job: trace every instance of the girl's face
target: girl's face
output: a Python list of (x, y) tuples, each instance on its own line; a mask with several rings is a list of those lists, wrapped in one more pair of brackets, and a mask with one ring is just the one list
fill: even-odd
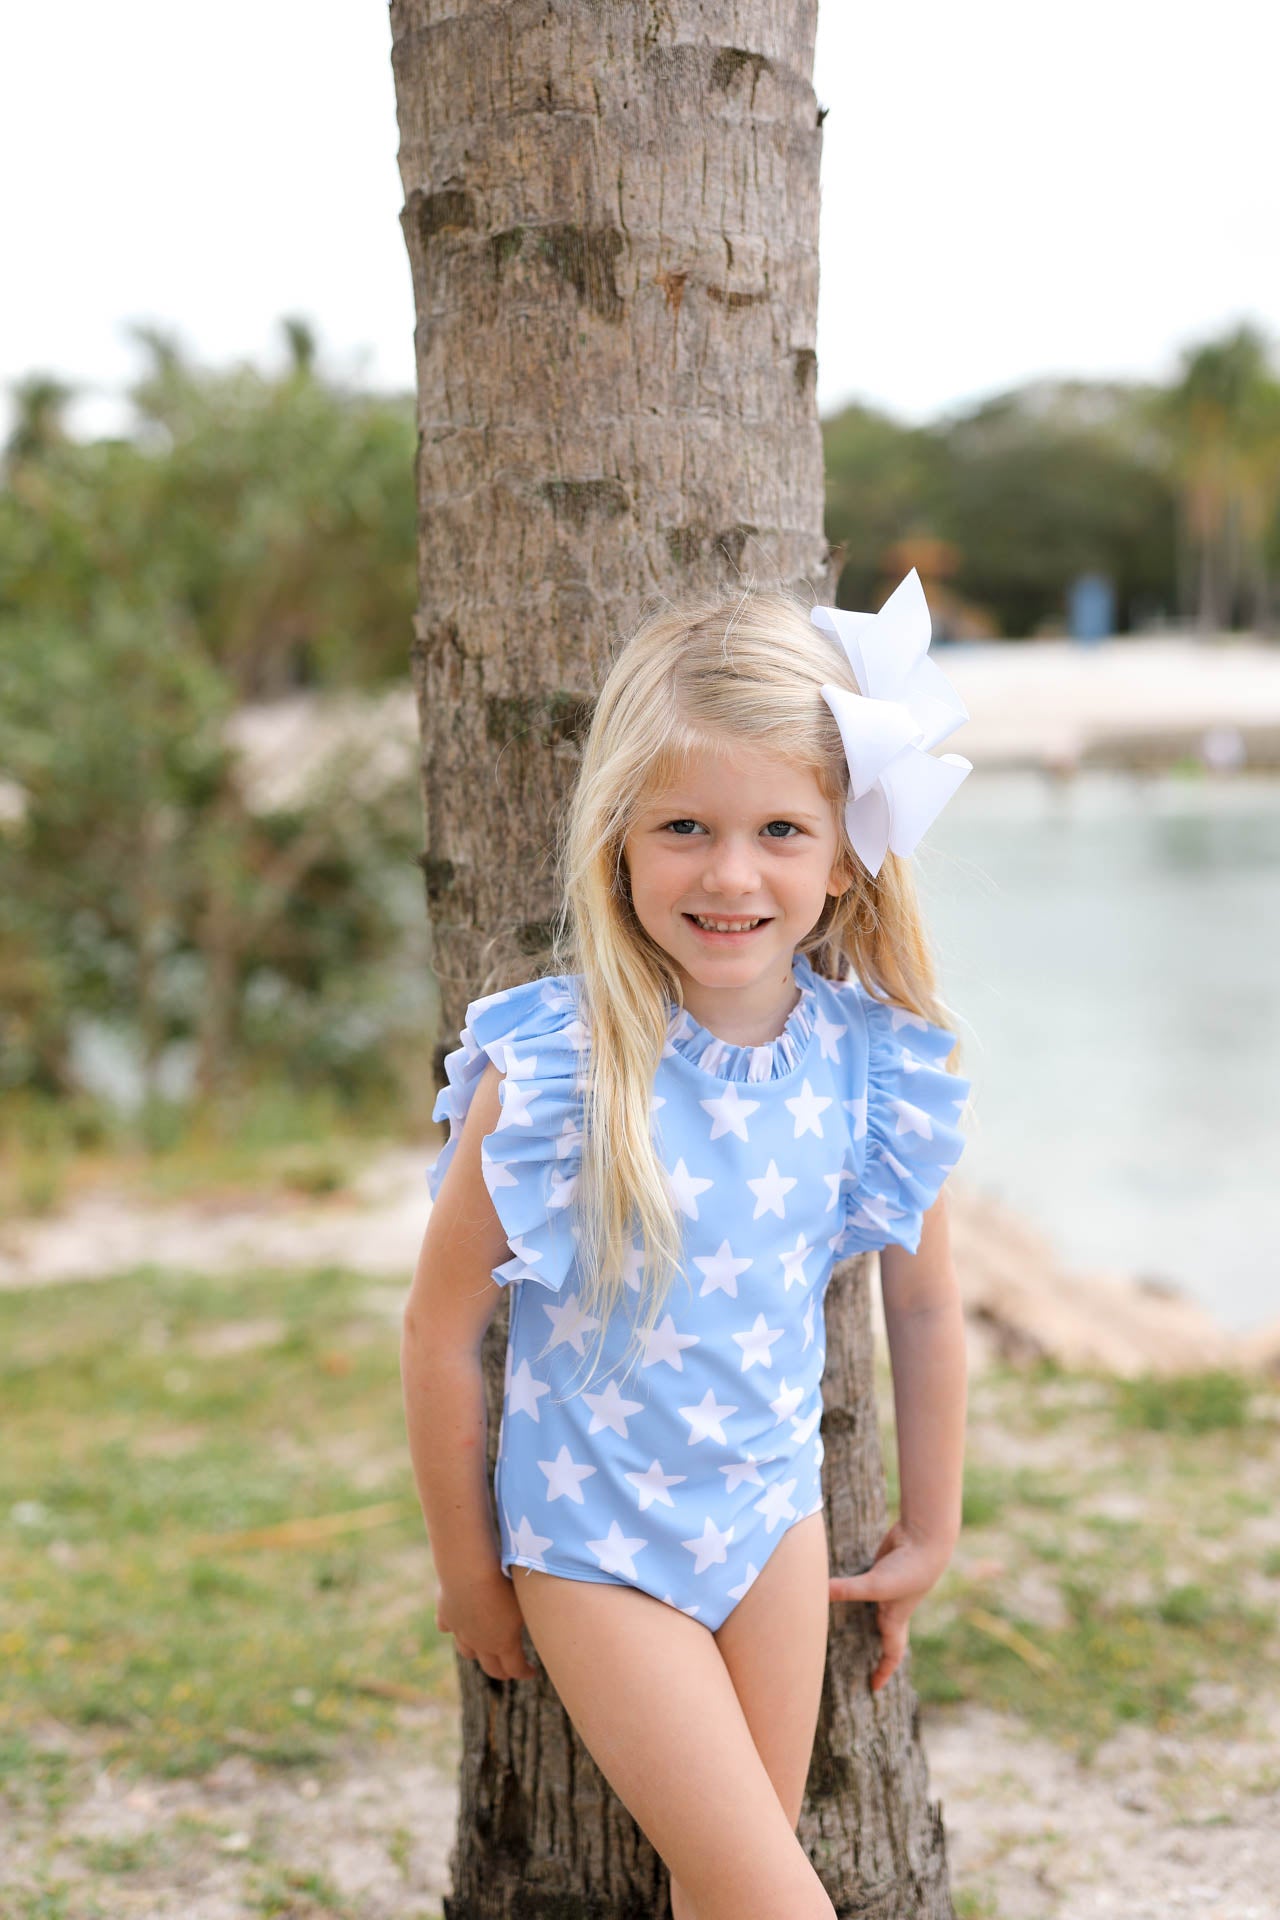
[[(726, 748), (698, 756), (676, 786), (648, 796), (623, 846), (634, 907), (642, 926), (677, 966), (691, 1016), (723, 1039), (736, 1037), (717, 1026), (717, 1019), (749, 1028), (783, 1020), (795, 996), (791, 964), (797, 945), (819, 920), (827, 896), (842, 893), (853, 877), (837, 868), (837, 821), (812, 772), (765, 752)], [(733, 921), (740, 931), (717, 931), (699, 921)], [(748, 1032), (742, 1044), (757, 1043)]]

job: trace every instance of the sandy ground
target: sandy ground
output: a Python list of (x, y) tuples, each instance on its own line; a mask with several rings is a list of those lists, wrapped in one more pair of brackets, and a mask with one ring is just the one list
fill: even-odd
[(969, 710), (970, 720), (939, 748), (964, 753), (978, 769), (1037, 764), (1068, 769), (1086, 756), (1119, 761), (1173, 758), (1189, 751), (1225, 769), (1255, 761), (1273, 768), (1280, 763), (1280, 647), (1242, 639), (1211, 641), (1160, 637), (1079, 646), (1066, 641), (966, 645), (942, 650), (935, 656)]
[[(953, 1887), (972, 1913), (1015, 1920), (1276, 1920), (1280, 1898), (1280, 1700), (1257, 1703), (1249, 1738), (1185, 1740), (1131, 1727), (1101, 1747), (1089, 1769), (1012, 1718), (977, 1708), (926, 1711), (922, 1722), (932, 1798), (942, 1801)], [(367, 1756), (328, 1782), (288, 1778), (236, 1755), (203, 1779), (130, 1784), (85, 1761), (83, 1795), (63, 1817), (57, 1851), (45, 1851), (34, 1828), (18, 1821), (9, 1834), (4, 1880), (18, 1886), (42, 1856), (43, 1871), (83, 1890), (59, 1914), (145, 1915), (148, 1920), (246, 1920), (261, 1913), (264, 1886), (318, 1874), (365, 1920), (425, 1920), (441, 1912), (457, 1810), (455, 1732), (447, 1710), (434, 1716), (414, 1710), (397, 1750)], [(95, 1875), (91, 1905), (80, 1864), (95, 1843), (145, 1844), (152, 1864), (117, 1884)], [(330, 1912), (298, 1898), (288, 1913)]]

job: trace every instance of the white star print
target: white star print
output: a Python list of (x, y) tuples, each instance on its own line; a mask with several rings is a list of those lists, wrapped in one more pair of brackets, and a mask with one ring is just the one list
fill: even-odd
[(527, 1516), (523, 1516), (517, 1529), (512, 1529), (508, 1521), (508, 1531), (511, 1553), (518, 1557), (540, 1560), (545, 1547), (553, 1544), (553, 1538), (549, 1536), (545, 1537), (537, 1535)]
[(805, 1444), (811, 1437), (820, 1422), (823, 1409), (820, 1399), (818, 1403), (805, 1419), (792, 1418), (792, 1424), (794, 1443), (797, 1448)]
[(700, 1343), (697, 1335), (683, 1335), (677, 1332), (672, 1316), (669, 1312), (655, 1328), (647, 1332), (641, 1329), (638, 1336), (644, 1344), (645, 1352), (642, 1368), (665, 1362), (678, 1372), (683, 1372), (682, 1349)]
[(933, 1137), (932, 1123), (928, 1114), (918, 1107), (902, 1099), (891, 1097), (890, 1104), (898, 1115), (897, 1134), (913, 1132), (930, 1141)]
[(924, 1018), (904, 1008), (895, 1005), (889, 1008), (892, 1030), (896, 1034), (905, 1025), (927, 1033), (930, 1025)]
[(688, 1171), (684, 1159), (680, 1157), (674, 1169), (668, 1169), (669, 1181), (674, 1201), (681, 1211), (694, 1220), (698, 1220), (697, 1196), (712, 1186), (713, 1182), (709, 1179), (699, 1179)]
[(829, 1212), (833, 1210), (837, 1204), (841, 1185), (846, 1181), (852, 1181), (855, 1177), (851, 1171), (846, 1168), (835, 1174), (825, 1173), (822, 1177), (829, 1190), (829, 1197), (825, 1211)]
[(643, 1537), (627, 1538), (616, 1520), (611, 1523), (607, 1538), (586, 1543), (599, 1560), (602, 1571), (622, 1575), (633, 1582), (638, 1579), (633, 1555), (649, 1544)]
[(580, 1356), (585, 1354), (584, 1334), (599, 1328), (602, 1323), (599, 1318), (584, 1311), (580, 1306), (578, 1292), (571, 1292), (564, 1304), (544, 1303), (544, 1309), (552, 1323), (552, 1330), (542, 1351), (544, 1355), (566, 1341)]
[(533, 1276), (535, 1265), (543, 1259), (542, 1253), (531, 1247), (520, 1235), (510, 1239), (509, 1245), (512, 1256), (521, 1263), (519, 1273), (513, 1278), (524, 1279)]
[(755, 1503), (755, 1510), (765, 1515), (766, 1529), (770, 1536), (782, 1519), (798, 1518), (798, 1510), (791, 1504), (790, 1496), (799, 1482), (795, 1477), (785, 1482), (770, 1487), (762, 1499)]
[(698, 1104), (711, 1115), (714, 1121), (709, 1138), (713, 1141), (730, 1131), (746, 1143), (749, 1139), (746, 1122), (748, 1117), (759, 1108), (761, 1102), (743, 1099), (734, 1082), (729, 1082), (718, 1098), (701, 1100)]
[(805, 1285), (808, 1280), (804, 1270), (804, 1262), (814, 1249), (809, 1245), (803, 1232), (799, 1232), (795, 1248), (788, 1250), (782, 1250), (780, 1255), (784, 1266), (784, 1291), (788, 1293), (793, 1284)]
[(695, 1256), (692, 1263), (702, 1271), (704, 1278), (699, 1297), (703, 1297), (719, 1289), (732, 1297), (737, 1298), (737, 1276), (753, 1264), (752, 1259), (735, 1260), (729, 1240), (724, 1239), (714, 1256)]
[(758, 1364), (772, 1368), (772, 1345), (783, 1336), (785, 1328), (769, 1329), (764, 1313), (758, 1313), (752, 1328), (747, 1331), (735, 1332), (732, 1337), (742, 1348), (743, 1354), (741, 1371), (745, 1373), (754, 1365)]
[(583, 1399), (592, 1409), (592, 1417), (587, 1430), (589, 1435), (608, 1428), (624, 1439), (629, 1439), (626, 1423), (627, 1416), (643, 1411), (644, 1403), (623, 1399), (616, 1380), (610, 1380), (602, 1393), (594, 1394), (583, 1391)]
[[(499, 1279), (530, 1279), (504, 1355), (498, 1457), (522, 1463), (521, 1503), (501, 1511), (508, 1558), (555, 1572), (573, 1537), (580, 1571), (588, 1527), (600, 1578), (631, 1581), (689, 1616), (713, 1621), (746, 1596), (783, 1529), (813, 1511), (822, 1463), (822, 1279), (841, 1244), (876, 1246), (919, 1223), (912, 1199), (939, 1185), (958, 1138), (934, 1058), (941, 1043), (929, 1023), (904, 1008), (864, 1013), (861, 985), (818, 982), (807, 998), (808, 1017), (784, 1045), (732, 1051), (747, 1076), (725, 1078), (725, 1049), (689, 1018), (671, 1023), (691, 1072), (677, 1059), (649, 1093), (647, 1123), (683, 1241), (676, 1279), (685, 1292), (657, 1309), (662, 1324), (636, 1339), (647, 1374), (606, 1367), (571, 1396), (563, 1422), (556, 1362), (562, 1345), (585, 1357), (603, 1331), (570, 1256), (586, 1251), (578, 1203), (591, 1028), (583, 999), (555, 981), (543, 996), (516, 988), (474, 1035), (465, 1029), (440, 1112), (456, 1141), (487, 1058), (506, 1067), (497, 1135), (480, 1146), (486, 1188), (521, 1228)], [(636, 1220), (621, 1238), (615, 1286), (638, 1308), (649, 1281)], [(546, 1397), (554, 1402), (538, 1446), (516, 1416), (537, 1424)], [(706, 1442), (701, 1473), (666, 1470)], [(711, 1041), (702, 1066), (714, 1076), (698, 1088), (692, 1063)], [(536, 1532), (559, 1500), (556, 1538)], [(858, 1052), (870, 1024), (873, 1073)], [(563, 1527), (571, 1500), (586, 1524)], [(649, 1537), (627, 1533), (639, 1517), (653, 1528)], [(695, 1583), (709, 1596), (700, 1607), (686, 1598)], [(740, 1392), (741, 1407), (718, 1401), (730, 1389)], [(774, 1087), (780, 1059), (795, 1070)], [(967, 1110), (961, 1081), (951, 1110)]]
[(889, 1233), (892, 1219), (905, 1217), (904, 1210), (898, 1207), (884, 1196), (868, 1193), (861, 1197), (858, 1207), (849, 1224), (855, 1228), (868, 1228)]
[(511, 1413), (524, 1412), (530, 1415), (536, 1423), (540, 1423), (538, 1401), (541, 1396), (551, 1391), (550, 1385), (534, 1377), (527, 1359), (522, 1361), (511, 1377), (507, 1405)]
[(747, 1179), (746, 1184), (756, 1196), (756, 1204), (752, 1219), (757, 1219), (767, 1212), (773, 1212), (780, 1218), (785, 1219), (784, 1195), (797, 1185), (797, 1178), (781, 1175), (774, 1160), (770, 1159), (766, 1174), (758, 1179)]
[(847, 1024), (830, 1022), (820, 1008), (815, 1013), (814, 1030), (819, 1039), (822, 1058), (840, 1062), (839, 1043), (840, 1037), (846, 1035), (849, 1030)]
[(590, 1028), (577, 1016), (562, 1029), (564, 1039), (575, 1052), (583, 1051), (590, 1042)]
[(543, 1090), (536, 1087), (522, 1087), (516, 1079), (509, 1077), (502, 1082), (501, 1108), (495, 1131), (499, 1132), (513, 1125), (532, 1126), (533, 1122), (530, 1111), (533, 1101), (540, 1097)]
[(733, 1526), (722, 1532), (717, 1528), (709, 1515), (704, 1518), (704, 1530), (702, 1535), (683, 1541), (682, 1545), (696, 1556), (694, 1571), (695, 1575), (703, 1574), (710, 1565), (725, 1563), (727, 1546), (733, 1540)]
[(518, 1186), (518, 1179), (505, 1162), (495, 1161), (489, 1156), (482, 1142), (481, 1153), (481, 1167), (486, 1186), (491, 1196), (499, 1189)]
[(566, 1445), (562, 1445), (554, 1461), (537, 1461), (538, 1466), (548, 1477), (547, 1498), (549, 1502), (564, 1495), (580, 1505), (586, 1503), (579, 1482), (598, 1471), (594, 1465), (575, 1463)]
[(700, 1403), (692, 1406), (680, 1407), (677, 1411), (690, 1423), (689, 1446), (695, 1445), (707, 1438), (712, 1438), (722, 1444), (727, 1444), (726, 1436), (720, 1423), (721, 1417), (733, 1414), (739, 1410), (736, 1405), (716, 1403), (713, 1390), (709, 1386)]
[(804, 1397), (805, 1390), (801, 1385), (789, 1389), (785, 1377), (781, 1378), (779, 1395), (769, 1404), (779, 1423), (793, 1415)]
[(738, 1586), (729, 1588), (728, 1596), (736, 1601), (742, 1599), (758, 1577), (758, 1570), (753, 1563), (748, 1562), (746, 1573), (743, 1580)]
[(666, 1489), (671, 1485), (683, 1482), (687, 1476), (665, 1474), (658, 1459), (654, 1458), (649, 1467), (642, 1473), (634, 1471), (626, 1472), (624, 1476), (637, 1488), (640, 1512), (647, 1511), (655, 1499), (670, 1507), (674, 1507), (674, 1501)]
[(764, 1485), (764, 1481), (754, 1454), (748, 1453), (744, 1459), (720, 1465), (719, 1470), (725, 1477), (726, 1484), (725, 1489), (726, 1495), (735, 1491), (740, 1484)]
[(833, 1103), (831, 1096), (816, 1096), (807, 1078), (803, 1081), (800, 1095), (785, 1100), (784, 1104), (794, 1117), (795, 1125), (795, 1139), (810, 1132), (820, 1138), (824, 1137), (820, 1117), (821, 1113)]
[(567, 1207), (570, 1203), (579, 1178), (577, 1174), (567, 1178), (561, 1175), (553, 1166), (550, 1170), (550, 1191), (547, 1202), (548, 1211)]

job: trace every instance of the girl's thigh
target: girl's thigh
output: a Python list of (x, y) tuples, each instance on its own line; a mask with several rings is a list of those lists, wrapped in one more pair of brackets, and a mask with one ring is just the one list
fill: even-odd
[(679, 1609), (626, 1585), (584, 1582), (517, 1567), (513, 1581), (532, 1643), (585, 1746), (704, 1920), (833, 1920), (834, 1910), (796, 1837), (761, 1756), (714, 1634)]
[(799, 1824), (823, 1689), (830, 1610), (828, 1546), (824, 1514), (818, 1511), (793, 1524), (777, 1542), (768, 1561), (715, 1636), (757, 1748), (792, 1827)]

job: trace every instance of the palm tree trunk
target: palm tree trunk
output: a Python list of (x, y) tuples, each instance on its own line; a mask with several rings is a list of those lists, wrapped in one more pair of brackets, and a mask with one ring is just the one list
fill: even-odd
[[(553, 832), (573, 780), (577, 745), (614, 643), (650, 594), (733, 577), (831, 590), (815, 387), (819, 129), (811, 78), (817, 0), (614, 0), (520, 0), (503, 10), (469, 0), (391, 0), (406, 238), (417, 310), (419, 602), (412, 662), (423, 742), (424, 872), (443, 1022), (436, 1074), (493, 956), (488, 937), (506, 925), (527, 953), (543, 947), (554, 908)], [(464, 1748), (461, 1803), (446, 1920), (548, 1915), (658, 1918), (668, 1912), (665, 1870), (576, 1737), (547, 1680), (497, 1684), (460, 1661)], [(873, 1608), (847, 1605), (833, 1628), (827, 1699), (802, 1833), (840, 1913), (949, 1916), (941, 1822), (926, 1800), (914, 1700), (902, 1670), (873, 1698)], [(865, 1278), (856, 1267), (833, 1281), (827, 1374), (826, 1479), (833, 1565), (848, 1572), (869, 1565), (884, 1519), (866, 1311), (840, 1342), (849, 1289), (865, 1304)], [(507, 1330), (504, 1303), (485, 1344), (492, 1475)]]

